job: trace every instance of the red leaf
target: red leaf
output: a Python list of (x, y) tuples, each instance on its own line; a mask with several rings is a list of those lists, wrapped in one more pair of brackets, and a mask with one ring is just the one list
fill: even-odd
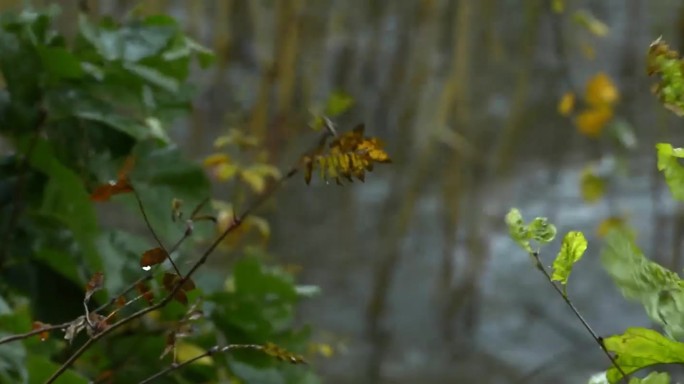
[(168, 257), (168, 253), (164, 250), (160, 248), (155, 248), (145, 252), (142, 256), (140, 262), (141, 267), (146, 270), (149, 270), (149, 267), (159, 264), (166, 260)]
[(135, 158), (131, 155), (125, 159), (124, 163), (119, 171), (118, 170), (117, 177), (118, 181), (122, 181), (128, 179), (128, 175), (131, 171), (133, 168), (135, 164)]
[(104, 281), (104, 276), (102, 272), (96, 272), (88, 282), (86, 285), (86, 289), (85, 300), (88, 301), (93, 294), (98, 290), (102, 289)]
[[(46, 324), (39, 321), (34, 321), (32, 324), (32, 330), (38, 330), (46, 327), (50, 324)], [(39, 335), (41, 341), (46, 341), (49, 337), (49, 331), (45, 330), (47, 331), (40, 332)]]
[(177, 275), (173, 273), (166, 272), (163, 277), (162, 283), (164, 287), (167, 291), (172, 291), (174, 288), (175, 284), (178, 279), (178, 275)]
[(123, 179), (115, 182), (111, 180), (109, 183), (98, 186), (91, 194), (90, 197), (91, 201), (100, 202), (105, 202), (109, 200), (112, 196), (125, 193), (132, 192), (133, 188), (127, 179)]

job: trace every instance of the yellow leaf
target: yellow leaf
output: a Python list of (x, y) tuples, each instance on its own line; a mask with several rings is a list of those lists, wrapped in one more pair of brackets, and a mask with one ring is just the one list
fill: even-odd
[[(178, 363), (182, 363), (203, 354), (206, 350), (194, 344), (189, 343), (180, 341), (176, 343), (176, 358)], [(190, 364), (194, 364), (210, 366), (214, 363), (210, 356), (204, 356)]]
[(606, 125), (613, 117), (613, 110), (609, 107), (596, 107), (582, 111), (575, 119), (575, 123), (579, 131), (584, 135), (595, 138), (599, 136)]
[(279, 179), (281, 177), (281, 173), (279, 169), (271, 165), (267, 164), (256, 164), (249, 167), (250, 171), (260, 174), (266, 177), (270, 176), (275, 179)]
[(253, 170), (248, 169), (240, 172), (240, 176), (241, 180), (245, 182), (253, 191), (257, 193), (261, 193), (264, 191), (266, 184), (265, 177), (261, 174), (253, 171)]
[(605, 193), (606, 188), (606, 184), (604, 179), (594, 174), (591, 168), (587, 168), (583, 171), (580, 182), (581, 193), (584, 200), (591, 203), (598, 201)]
[(587, 83), (585, 97), (586, 102), (593, 106), (612, 105), (619, 99), (619, 93), (609, 76), (601, 72), (592, 77)]
[(230, 158), (226, 154), (218, 153), (217, 154), (213, 154), (206, 157), (203, 162), (204, 166), (208, 168), (213, 167), (230, 162)]
[(573, 18), (575, 22), (581, 25), (587, 29), (591, 33), (597, 36), (602, 37), (606, 36), (609, 31), (609, 27), (590, 13), (585, 10), (580, 10), (575, 13)]
[(232, 179), (237, 174), (238, 170), (238, 165), (231, 163), (225, 163), (221, 164), (214, 169), (214, 174), (216, 178), (220, 181), (228, 181)]
[(626, 228), (626, 219), (622, 217), (616, 216), (612, 216), (603, 220), (598, 226), (596, 230), (596, 233), (598, 237), (602, 238), (606, 236), (612, 229)]
[(349, 95), (343, 92), (334, 92), (329, 97), (325, 111), (325, 114), (330, 117), (334, 117), (339, 115), (345, 112), (352, 106), (354, 102), (353, 98)]
[(553, 12), (559, 14), (564, 12), (565, 8), (565, 1), (563, 0), (553, 0), (552, 3), (552, 8)]
[(334, 355), (334, 351), (332, 347), (328, 344), (318, 344), (318, 352), (323, 356), (327, 358), (329, 358), (333, 356)]
[(561, 98), (558, 104), (557, 108), (560, 115), (565, 116), (569, 116), (572, 112), (574, 108), (575, 101), (575, 97), (574, 93), (570, 92), (566, 92)]

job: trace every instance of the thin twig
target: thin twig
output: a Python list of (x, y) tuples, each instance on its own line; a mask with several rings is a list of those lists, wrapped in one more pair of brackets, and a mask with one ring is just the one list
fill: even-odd
[(181, 276), (181, 273), (179, 269), (159, 237), (150, 222), (139, 194), (135, 188), (133, 188), (133, 193), (135, 197), (147, 227), (152, 234), (159, 247), (166, 253), (167, 257), (174, 269), (178, 276)]
[(64, 329), (70, 326), (72, 321), (64, 323), (55, 325), (48, 325), (25, 333), (8, 336), (0, 339), (0, 345), (14, 341), (25, 339), (38, 334), (51, 331), (60, 329)]
[(582, 324), (584, 327), (591, 335), (595, 341), (614, 366), (620, 373), (622, 376), (622, 380), (626, 382), (629, 380), (629, 375), (627, 375), (607, 349), (604, 344), (601, 337), (597, 334), (584, 318), (569, 298), (558, 285), (553, 282), (551, 276), (541, 262), (538, 252), (532, 252), (531, 254), (536, 262), (536, 268), (543, 273), (549, 283), (562, 298)]
[(160, 301), (153, 305), (142, 309), (120, 320), (89, 339), (60, 366), (46, 382), (46, 384), (52, 383), (62, 374), (87, 350), (97, 341), (127, 323), (143, 316), (148, 313), (163, 307), (172, 299), (185, 283), (205, 262), (209, 256), (230, 233), (241, 225), (244, 220), (256, 209), (260, 206), (277, 191), (282, 184), (297, 173), (296, 167), (291, 170), (282, 178), (276, 182), (265, 192), (256, 198), (249, 208), (233, 221), (212, 243), (203, 253), (186, 275), (178, 281), (173, 290)]
[(203, 353), (179, 364), (175, 363), (172, 364), (166, 368), (147, 378), (139, 382), (139, 384), (147, 384), (175, 370), (177, 370), (198, 360), (219, 353), (224, 353), (232, 350), (243, 349), (262, 350), (263, 346), (255, 344), (233, 344), (221, 347), (217, 345), (212, 347)]

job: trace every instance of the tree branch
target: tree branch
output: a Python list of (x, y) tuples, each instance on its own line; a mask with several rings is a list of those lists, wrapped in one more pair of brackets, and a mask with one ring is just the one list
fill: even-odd
[(585, 329), (589, 332), (595, 341), (614, 366), (620, 373), (622, 375), (622, 379), (626, 384), (629, 380), (629, 377), (619, 365), (615, 359), (606, 348), (601, 337), (597, 334), (584, 318), (569, 298), (557, 284), (552, 280), (551, 276), (541, 262), (538, 252), (532, 252), (531, 254), (535, 261), (535, 267), (543, 273), (549, 283), (560, 296), (562, 297), (564, 301), (583, 325)]
[(65, 323), (54, 325), (48, 325), (25, 333), (8, 336), (0, 339), (0, 345), (6, 343), (28, 338), (30, 337), (47, 331), (47, 332), (60, 329), (64, 329), (68, 327), (72, 323), (71, 321)]
[(198, 360), (219, 353), (224, 353), (232, 350), (243, 349), (262, 350), (264, 346), (253, 344), (233, 344), (221, 347), (217, 345), (212, 347), (203, 353), (179, 364), (175, 363), (151, 376), (139, 382), (139, 384), (147, 384), (175, 370), (177, 370)]
[(46, 384), (51, 384), (62, 374), (87, 350), (96, 342), (127, 323), (145, 315), (150, 312), (162, 308), (172, 299), (185, 283), (206, 261), (209, 256), (230, 233), (241, 225), (244, 220), (255, 210), (261, 206), (266, 201), (281, 187), (283, 183), (295, 175), (298, 171), (297, 167), (293, 167), (286, 175), (271, 185), (271, 187), (255, 199), (239, 217), (235, 217), (232, 222), (212, 243), (202, 254), (202, 255), (195, 263), (187, 274), (177, 282), (173, 290), (166, 295), (162, 300), (151, 306), (142, 309), (117, 322), (106, 328), (101, 332), (91, 337), (60, 366), (46, 382)]

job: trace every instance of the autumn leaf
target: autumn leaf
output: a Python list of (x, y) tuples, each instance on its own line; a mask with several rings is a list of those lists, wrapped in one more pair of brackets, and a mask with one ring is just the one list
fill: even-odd
[(264, 345), (262, 349), (263, 352), (282, 361), (289, 362), (293, 364), (306, 364), (306, 362), (302, 356), (292, 353), (281, 347), (273, 343), (268, 342)]
[(350, 132), (344, 133), (338, 136), (331, 142), (326, 150), (321, 146), (313, 153), (305, 155), (302, 159), (302, 165), (305, 171), (305, 182), (310, 183), (314, 169), (318, 169), (324, 181), (334, 180), (337, 184), (342, 184), (342, 179), (353, 182), (353, 178), (364, 181), (366, 172), (372, 171), (375, 163), (391, 163), (391, 159), (383, 147), (383, 143), (376, 138), (364, 136), (364, 125), (360, 124)]
[(86, 285), (85, 302), (89, 301), (92, 295), (103, 287), (104, 281), (104, 276), (102, 272), (96, 272), (91, 278)]
[(94, 189), (90, 196), (91, 201), (98, 202), (104, 202), (108, 201), (112, 196), (120, 194), (128, 193), (134, 191), (132, 186), (126, 178), (126, 180), (112, 181), (108, 183), (99, 186)]
[[(39, 321), (34, 321), (32, 324), (32, 330), (39, 330), (47, 327), (50, 325)], [(38, 334), (41, 341), (46, 341), (49, 337), (49, 331), (45, 330), (46, 331), (43, 331)]]
[(152, 305), (153, 303), (154, 296), (150, 288), (145, 283), (141, 282), (137, 284), (136, 285), (136, 289), (138, 293), (148, 304), (148, 305)]
[(575, 95), (571, 92), (566, 92), (561, 98), (558, 104), (557, 110), (560, 115), (564, 116), (568, 116), (572, 113), (575, 103)]
[(594, 76), (587, 82), (585, 94), (585, 98), (586, 102), (593, 106), (613, 105), (619, 98), (619, 92), (609, 76), (602, 72), (600, 72)]
[(114, 195), (132, 192), (133, 188), (129, 180), (128, 175), (133, 168), (135, 162), (133, 156), (128, 156), (117, 174), (117, 180), (106, 183), (95, 188), (90, 196), (92, 202), (106, 202)]
[(160, 248), (155, 248), (144, 252), (140, 260), (140, 266), (145, 270), (149, 270), (151, 266), (159, 264), (165, 261), (168, 257), (168, 253), (164, 250)]
[(613, 112), (611, 108), (607, 107), (596, 107), (598, 108), (593, 108), (582, 111), (575, 119), (575, 123), (579, 131), (585, 135), (594, 138), (598, 137), (606, 126), (613, 116)]

